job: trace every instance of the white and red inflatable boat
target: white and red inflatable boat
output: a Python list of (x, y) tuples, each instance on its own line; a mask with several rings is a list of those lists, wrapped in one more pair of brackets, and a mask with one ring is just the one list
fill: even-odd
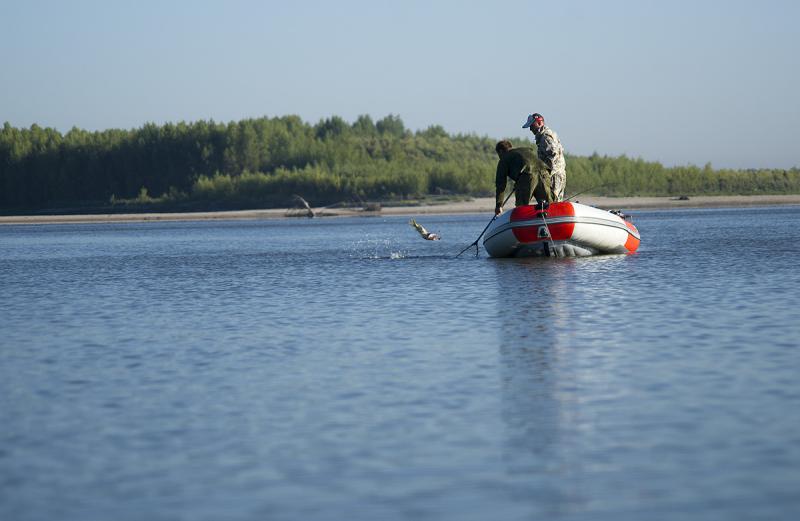
[(491, 257), (519, 257), (540, 256), (571, 257), (601, 254), (630, 253), (636, 251), (640, 243), (639, 232), (626, 216), (618, 212), (612, 212), (574, 202), (556, 202), (543, 207), (530, 205), (516, 207), (498, 216), (487, 228), (483, 244)]

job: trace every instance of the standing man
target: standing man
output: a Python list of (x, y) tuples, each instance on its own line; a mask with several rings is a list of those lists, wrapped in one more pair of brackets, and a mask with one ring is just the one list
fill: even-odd
[(547, 165), (536, 157), (533, 149), (529, 147), (522, 147), (514, 148), (509, 141), (505, 140), (496, 143), (496, 152), (499, 158), (496, 171), (496, 200), (495, 215), (499, 215), (502, 211), (508, 177), (514, 181), (515, 199), (515, 206), (529, 205), (532, 196), (538, 201), (553, 202), (553, 196), (548, 181), (549, 175)]
[(534, 135), (537, 146), (537, 152), (538, 156), (547, 166), (550, 172), (551, 187), (555, 201), (562, 201), (564, 196), (564, 192), (566, 181), (566, 165), (563, 147), (557, 135), (553, 130), (546, 126), (542, 115), (537, 113), (530, 114), (522, 128), (529, 128)]

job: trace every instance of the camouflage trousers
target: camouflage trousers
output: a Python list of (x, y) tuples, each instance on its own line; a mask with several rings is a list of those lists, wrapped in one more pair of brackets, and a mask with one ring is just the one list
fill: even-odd
[(550, 175), (551, 187), (553, 195), (555, 201), (563, 201), (566, 182), (566, 173), (565, 168), (554, 168)]

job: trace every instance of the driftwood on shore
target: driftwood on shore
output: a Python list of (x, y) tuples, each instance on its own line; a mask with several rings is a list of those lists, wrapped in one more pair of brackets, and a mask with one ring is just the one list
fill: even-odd
[(298, 195), (294, 195), (293, 200), (296, 206), (293, 208), (289, 208), (286, 213), (286, 217), (305, 217), (312, 218), (316, 216), (314, 211), (306, 200), (302, 197)]
[(342, 209), (357, 212), (381, 212), (383, 206), (378, 202), (367, 202), (359, 201), (356, 205), (352, 202), (340, 202), (314, 210), (308, 202), (301, 195), (294, 195), (292, 199), (295, 206), (287, 209), (285, 217), (306, 217), (310, 218), (331, 215), (337, 215), (337, 213), (326, 213), (326, 210)]

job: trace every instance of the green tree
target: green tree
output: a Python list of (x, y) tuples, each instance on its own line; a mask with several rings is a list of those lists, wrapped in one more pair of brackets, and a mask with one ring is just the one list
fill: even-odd
[(400, 117), (395, 115), (390, 114), (376, 122), (376, 128), (379, 134), (386, 136), (401, 137), (405, 136), (405, 127)]

